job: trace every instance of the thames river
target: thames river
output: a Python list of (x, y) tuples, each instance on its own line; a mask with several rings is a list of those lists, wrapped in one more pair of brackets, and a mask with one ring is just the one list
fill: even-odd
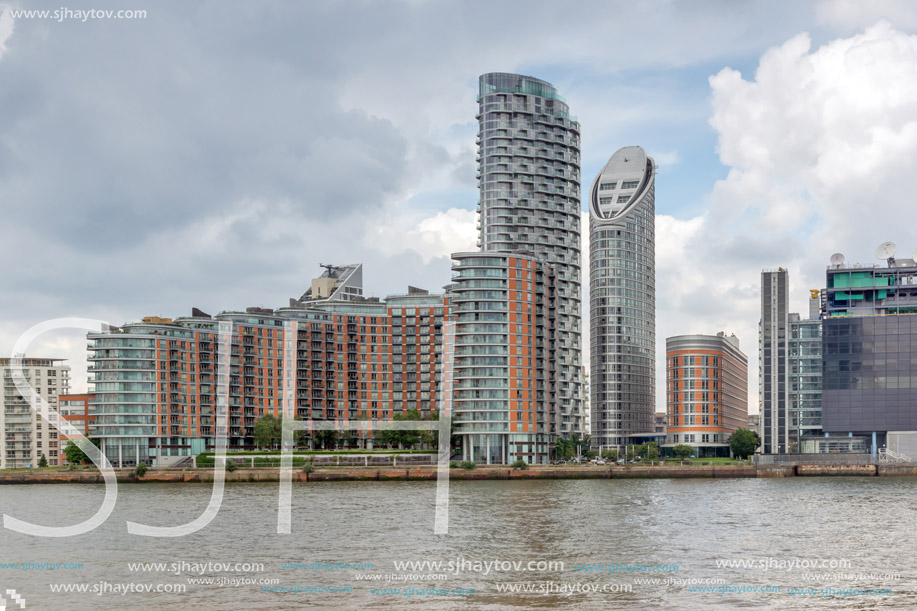
[[(127, 534), (126, 520), (167, 527), (192, 521), (206, 508), (212, 488), (205, 484), (119, 484), (117, 505), (109, 520), (92, 532), (72, 538), (39, 538), (3, 530), (0, 534), (0, 590), (15, 590), (31, 609), (288, 609), (292, 608), (659, 609), (750, 608), (834, 609), (917, 608), (917, 479), (860, 477), (709, 480), (452, 481), (448, 535), (434, 535), (434, 482), (335, 482), (293, 485), (292, 535), (277, 535), (278, 488), (277, 484), (228, 484), (221, 511), (209, 526), (191, 536), (157, 539)], [(73, 524), (90, 517), (100, 505), (104, 488), (96, 485), (31, 485), (0, 487), (0, 510), (15, 518), (50, 526)]]

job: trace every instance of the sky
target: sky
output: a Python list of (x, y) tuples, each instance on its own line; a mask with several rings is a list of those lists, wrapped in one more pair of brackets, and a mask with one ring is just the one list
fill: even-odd
[[(911, 193), (917, 192), (917, 4), (906, 1), (698, 1), (650, 0), (578, 2), (499, 1), (177, 2), (0, 2), (0, 353), (9, 354), (18, 336), (34, 324), (60, 317), (94, 318), (118, 325), (150, 315), (181, 316), (198, 307), (210, 313), (252, 306), (279, 307), (304, 291), (323, 263), (364, 263), (365, 294), (382, 297), (414, 285), (437, 291), (450, 280), (450, 253), (475, 249), (475, 153), (477, 76), (488, 71), (517, 72), (548, 80), (562, 93), (581, 124), (583, 191), (618, 147), (641, 144), (656, 160), (657, 320), (657, 410), (664, 411), (664, 338), (685, 333), (735, 333), (749, 358), (751, 411), (757, 411), (757, 334), (761, 269), (789, 269), (792, 311), (807, 312), (808, 289), (822, 287), (829, 256), (842, 251), (850, 263), (877, 264), (875, 246), (890, 239), (905, 257), (917, 249), (917, 213)], [(85, 333), (76, 331), (47, 334), (29, 353), (70, 359), (76, 391), (85, 389)], [(12, 10), (146, 10), (144, 19), (14, 17)]]

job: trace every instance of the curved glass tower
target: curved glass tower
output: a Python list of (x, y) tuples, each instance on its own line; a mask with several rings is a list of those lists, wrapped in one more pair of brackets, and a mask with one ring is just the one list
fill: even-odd
[(655, 396), (655, 288), (654, 231), (655, 163), (640, 146), (628, 146), (615, 152), (593, 182), (589, 196), (590, 220), (590, 298), (591, 328), (590, 375), (592, 444), (597, 447), (618, 447), (643, 440), (637, 438), (651, 435), (654, 430)]
[(479, 246), (483, 251), (527, 252), (554, 266), (556, 271), (558, 320), (556, 336), (547, 349), (553, 377), (549, 383), (550, 391), (557, 399), (558, 412), (549, 432), (566, 435), (582, 432), (581, 272), (579, 123), (569, 113), (568, 105), (551, 84), (533, 77), (504, 73), (487, 73), (479, 78), (479, 97), (478, 174), (480, 191), (479, 214)]

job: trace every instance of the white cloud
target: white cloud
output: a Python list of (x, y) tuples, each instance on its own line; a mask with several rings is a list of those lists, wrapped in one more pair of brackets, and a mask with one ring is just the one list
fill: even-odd
[(913, 162), (917, 154), (917, 36), (907, 34), (882, 21), (851, 37), (834, 40), (813, 51), (808, 34), (800, 34), (763, 54), (753, 79), (727, 67), (710, 78), (714, 108), (709, 122), (717, 132), (719, 157), (730, 169), (727, 177), (716, 184), (709, 197), (709, 211), (702, 217), (685, 221), (657, 216), (657, 283), (660, 353), (668, 333), (735, 331), (750, 361), (751, 405), (756, 405), (757, 357), (760, 269), (782, 266), (790, 270), (792, 310), (807, 314), (807, 289), (822, 287), (828, 256), (842, 250), (850, 262), (873, 264), (873, 248), (884, 240), (896, 240), (909, 253), (917, 244), (917, 228), (911, 222), (912, 194), (917, 188)]
[(416, 252), (427, 262), (434, 258), (449, 257), (450, 253), (477, 250), (476, 244), (478, 233), (476, 227), (476, 211), (452, 208), (423, 219), (416, 214), (404, 211), (387, 215), (377, 223), (369, 223), (366, 228), (364, 241), (383, 253), (392, 255), (408, 251)]
[(11, 6), (4, 4), (0, 4), (0, 59), (7, 50), (6, 43), (13, 33), (14, 27), (14, 20), (11, 13)]

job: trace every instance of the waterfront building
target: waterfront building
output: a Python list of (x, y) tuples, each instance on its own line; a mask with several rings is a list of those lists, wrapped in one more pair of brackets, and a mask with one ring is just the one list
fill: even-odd
[[(90, 404), (91, 394), (63, 394), (58, 397), (60, 419), (67, 421), (76, 428), (86, 437), (90, 437), (90, 429), (89, 425), (93, 418), (90, 413)], [(64, 452), (70, 438), (62, 430), (59, 434), (59, 465), (68, 465)]]
[(455, 314), (454, 399), (453, 435), (462, 439), (463, 459), (489, 464), (506, 464), (521, 460), (532, 464), (548, 462), (557, 434), (563, 430), (553, 362), (557, 335), (556, 293), (554, 267), (529, 253), (488, 252), (453, 253), (453, 283), (449, 288), (452, 310)]
[(871, 452), (875, 455), (884, 448), (892, 450), (913, 447), (917, 429), (917, 292), (917, 263), (912, 259), (895, 259), (893, 244), (883, 244), (876, 255), (887, 260), (887, 266), (847, 266), (842, 255), (834, 255), (826, 275), (822, 344), (823, 356), (822, 426), (826, 436), (820, 443), (836, 446), (832, 451)]
[(759, 324), (759, 407), (761, 419), (761, 451), (765, 454), (787, 453), (789, 449), (788, 416), (788, 331), (789, 323), (788, 274), (784, 268), (776, 270), (764, 270), (761, 277), (761, 318)]
[[(816, 309), (814, 318), (803, 319), (797, 314), (790, 313), (788, 322), (789, 330), (787, 363), (788, 371), (788, 445), (790, 453), (799, 453), (804, 451), (805, 447), (803, 440), (809, 437), (821, 435), (822, 381), (822, 323)], [(817, 303), (817, 298), (810, 301)]]
[(557, 340), (549, 360), (554, 369), (555, 390), (560, 417), (558, 434), (565, 435), (583, 432), (581, 308), (580, 127), (565, 101), (550, 83), (528, 76), (504, 73), (490, 73), (480, 76), (478, 100), (478, 175), (480, 191), (479, 212), (479, 247), (482, 251), (507, 253), (526, 250), (555, 268), (557, 299)]
[(58, 465), (60, 448), (58, 430), (51, 424), (57, 422), (57, 415), (53, 410), (58, 408), (60, 395), (69, 393), (70, 367), (61, 359), (24, 357), (21, 362), (23, 374), (36, 395), (44, 399), (50, 409), (45, 408), (44, 417), (35, 412), (16, 387), (12, 375), (11, 358), (0, 358), (0, 375), (3, 381), (3, 393), (0, 397), (0, 469), (29, 468), (37, 467), (43, 454), (50, 465)]
[(812, 289), (809, 301), (807, 319), (789, 310), (788, 272), (783, 268), (762, 271), (761, 319), (759, 323), (759, 432), (762, 442), (762, 453), (810, 453), (813, 446), (805, 441), (821, 435), (822, 385), (822, 324), (820, 312), (820, 291)]
[[(95, 388), (89, 407), (94, 420), (90, 426), (91, 437), (99, 440), (103, 451), (116, 466), (129, 466), (141, 462), (162, 467), (215, 447), (217, 386), (225, 383), (228, 394), (228, 446), (230, 450), (253, 450), (255, 420), (267, 414), (279, 416), (284, 406), (284, 388), (295, 387), (295, 396), (285, 398), (294, 402), (296, 415), (301, 419), (336, 421), (343, 444), (354, 447), (372, 448), (372, 434), (347, 425), (360, 420), (389, 421), (397, 414), (417, 410), (422, 417), (432, 417), (442, 376), (443, 322), (448, 313), (448, 297), (415, 289), (408, 294), (392, 296), (386, 299), (328, 298), (278, 309), (254, 308), (211, 316), (194, 308), (192, 316), (173, 319), (153, 317), (89, 335), (90, 384)], [(230, 336), (228, 361), (219, 363), (219, 335)]]
[(738, 337), (721, 332), (716, 335), (685, 335), (666, 338), (667, 427), (665, 448), (680, 444), (693, 445), (697, 457), (727, 457), (731, 455), (728, 439), (738, 428), (745, 428), (748, 422), (748, 377), (747, 356), (740, 350)]
[(622, 449), (626, 444), (642, 442), (654, 437), (655, 391), (655, 275), (654, 230), (655, 164), (640, 146), (627, 146), (615, 152), (594, 180), (589, 194), (590, 226), (590, 305), (591, 319), (590, 378), (591, 400), (591, 439), (593, 447)]

